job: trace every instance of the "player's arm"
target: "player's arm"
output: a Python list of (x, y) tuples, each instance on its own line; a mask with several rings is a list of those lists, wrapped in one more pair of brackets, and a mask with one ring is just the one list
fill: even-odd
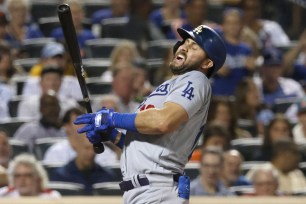
[(188, 120), (188, 115), (184, 108), (181, 106), (175, 103), (171, 102), (166, 102), (168, 103), (165, 103), (163, 108), (159, 109), (154, 109), (156, 108), (149, 109), (139, 112), (136, 116), (135, 121), (135, 125), (138, 132), (145, 134), (162, 134), (174, 131), (175, 130), (185, 122)]
[(154, 108), (145, 110), (138, 113), (118, 113), (108, 109), (103, 109), (94, 114), (86, 114), (79, 116), (74, 123), (77, 124), (87, 124), (86, 126), (78, 130), (79, 133), (87, 133), (91, 131), (97, 132), (101, 132), (105, 131), (109, 129), (117, 128), (124, 129), (129, 131), (138, 132), (145, 134), (160, 134), (167, 133), (173, 131), (179, 127), (180, 125), (188, 120), (188, 115), (182, 106), (172, 102), (166, 102), (163, 108), (159, 109)]

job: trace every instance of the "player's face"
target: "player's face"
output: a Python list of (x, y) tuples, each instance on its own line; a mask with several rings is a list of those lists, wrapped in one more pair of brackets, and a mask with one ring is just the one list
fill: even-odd
[(188, 71), (195, 70), (199, 70), (201, 66), (207, 58), (205, 53), (201, 47), (193, 40), (189, 38), (184, 41), (183, 45), (180, 46), (176, 52), (174, 57), (170, 64), (171, 71), (175, 74), (179, 74), (184, 73)]

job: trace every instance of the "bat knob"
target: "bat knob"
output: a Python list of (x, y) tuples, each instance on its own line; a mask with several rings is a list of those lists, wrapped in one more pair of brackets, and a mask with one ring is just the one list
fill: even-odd
[(59, 11), (57, 12), (60, 12), (64, 13), (70, 10), (70, 8), (68, 4), (62, 4), (60, 5), (59, 5), (57, 10)]
[(93, 147), (94, 151), (96, 154), (100, 154), (104, 152), (104, 147), (103, 143), (96, 143), (98, 144), (94, 144)]

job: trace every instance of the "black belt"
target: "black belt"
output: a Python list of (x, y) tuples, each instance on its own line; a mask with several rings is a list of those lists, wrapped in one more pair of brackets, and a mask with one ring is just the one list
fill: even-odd
[[(145, 176), (141, 177), (138, 175), (134, 178), (138, 180), (137, 181), (134, 181), (134, 183), (138, 183), (136, 182), (138, 181), (139, 185), (140, 186), (134, 186), (134, 185), (132, 180), (123, 181), (122, 180), (119, 184), (120, 189), (123, 191), (128, 191), (133, 189), (137, 187), (149, 185), (149, 181), (147, 177)], [(176, 182), (178, 182), (179, 178), (182, 175), (180, 174), (174, 174), (173, 176), (173, 180)]]

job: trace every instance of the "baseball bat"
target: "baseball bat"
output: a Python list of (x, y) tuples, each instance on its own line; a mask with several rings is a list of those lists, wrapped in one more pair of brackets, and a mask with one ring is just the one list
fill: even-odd
[[(68, 4), (62, 4), (58, 6), (57, 11), (60, 22), (63, 32), (68, 49), (75, 71), (81, 90), (86, 109), (88, 113), (92, 113), (92, 109), (85, 81), (85, 71), (83, 67), (77, 38), (75, 28), (73, 22), (70, 8)], [(98, 143), (93, 145), (94, 151), (98, 154), (103, 152), (104, 151), (104, 147), (103, 143)]]

